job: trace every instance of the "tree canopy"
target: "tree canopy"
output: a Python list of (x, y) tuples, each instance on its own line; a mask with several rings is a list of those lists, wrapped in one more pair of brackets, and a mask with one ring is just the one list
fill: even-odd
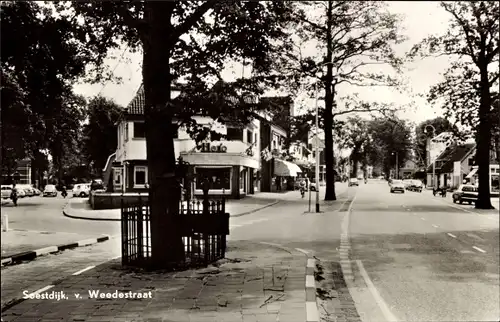
[[(399, 32), (399, 17), (388, 12), (385, 3), (376, 1), (350, 2), (349, 1), (295, 1), (290, 26), (295, 32), (293, 39), (295, 44), (290, 51), (284, 52), (280, 59), (280, 70), (287, 78), (289, 86), (293, 92), (305, 91), (309, 97), (316, 99), (320, 90), (324, 90), (325, 105), (320, 110), (325, 139), (326, 186), (325, 200), (336, 200), (333, 172), (333, 141), (334, 117), (338, 115), (359, 112), (369, 112), (387, 108), (389, 106), (363, 103), (349, 97), (342, 100), (345, 104), (340, 104), (337, 94), (339, 86), (395, 86), (399, 84), (396, 77), (385, 72), (377, 72), (373, 66), (386, 65), (398, 68), (402, 61), (397, 58), (392, 46), (403, 40)], [(305, 54), (305, 48), (315, 46), (318, 53)], [(315, 115), (315, 110), (309, 107), (308, 112), (311, 116)]]
[(117, 124), (121, 119), (123, 112), (123, 108), (110, 99), (105, 98), (101, 96), (96, 96), (89, 100), (87, 107), (88, 118), (87, 123), (83, 127), (83, 149), (87, 164), (92, 164), (93, 172), (99, 174), (104, 167), (108, 157), (117, 150)]
[(496, 117), (493, 103), (496, 90), (499, 85), (499, 41), (500, 37), (499, 20), (499, 3), (495, 1), (457, 1), (455, 2), (442, 2), (441, 6), (450, 16), (451, 20), (450, 27), (444, 35), (438, 36), (430, 36), (413, 48), (410, 53), (410, 57), (444, 55), (452, 57), (451, 64), (444, 74), (444, 79), (432, 87), (428, 96), (430, 102), (439, 103), (446, 111), (446, 116), (454, 116), (459, 123), (470, 127), (475, 133), (477, 147), (479, 186), (479, 194), (476, 208), (486, 209), (491, 208), (489, 168), (492, 132), (494, 128), (493, 121)]

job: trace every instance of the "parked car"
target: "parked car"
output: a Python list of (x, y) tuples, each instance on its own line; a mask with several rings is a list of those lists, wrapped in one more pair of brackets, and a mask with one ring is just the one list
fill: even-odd
[(35, 188), (34, 187), (34, 192), (35, 196), (40, 196), (42, 193), (39, 189)]
[(412, 191), (418, 192), (422, 192), (423, 186), (423, 185), (422, 181), (418, 180), (411, 180), (410, 184), (408, 185), (407, 190)]
[(55, 185), (46, 185), (44, 189), (43, 196), (46, 197), (57, 197), (57, 195), (58, 193)]
[(72, 190), (73, 197), (88, 197), (90, 193), (90, 184), (76, 184)]
[(10, 198), (12, 191), (12, 185), (1, 185), (1, 197), (2, 199), (6, 199)]
[(390, 185), (390, 192), (393, 193), (397, 191), (399, 191), (403, 193), (405, 193), (405, 185), (403, 181), (401, 180), (392, 180), (391, 184)]
[(412, 181), (410, 180), (412, 179), (403, 179), (402, 182), (403, 180), (403, 184), (404, 184), (406, 189), (410, 186)]
[(348, 187), (353, 186), (359, 186), (359, 182), (357, 178), (350, 178), (348, 183)]
[(469, 204), (471, 204), (477, 200), (478, 196), (478, 189), (476, 186), (470, 185), (460, 185), (458, 189), (452, 194), (453, 202), (463, 204), (461, 203), (466, 202)]
[(30, 197), (34, 196), (35, 194), (34, 188), (31, 186), (27, 184), (19, 184), (15, 186), (18, 188), (18, 192), (21, 190), (23, 190), (25, 194), (25, 196)]

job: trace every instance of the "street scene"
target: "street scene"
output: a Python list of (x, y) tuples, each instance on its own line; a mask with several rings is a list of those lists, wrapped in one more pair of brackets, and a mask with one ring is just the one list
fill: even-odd
[(500, 321), (500, 204), (499, 3), (490, 1), (425, 2), (424, 1), (129, 1), (81, 2), (2, 1), (1, 5), (1, 265), (1, 321), (96, 321), (235, 322)]

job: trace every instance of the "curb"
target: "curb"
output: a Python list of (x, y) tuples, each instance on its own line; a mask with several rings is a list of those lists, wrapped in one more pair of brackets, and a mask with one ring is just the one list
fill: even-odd
[[(68, 217), (68, 218), (84, 220), (103, 221), (121, 221), (121, 219), (107, 218), (97, 218), (78, 216), (70, 214), (66, 211), (67, 207), (71, 208), (68, 203), (68, 205), (64, 207), (62, 211), (64, 216)], [(238, 217), (246, 215), (251, 214), (264, 209), (275, 205), (279, 203), (280, 199), (275, 201), (258, 208), (245, 212), (233, 215), (230, 215), (230, 219), (232, 217)]]
[[(316, 267), (316, 260), (305, 250), (298, 248), (293, 249), (303, 254), (307, 257), (305, 284), (306, 302), (305, 300), (306, 308), (306, 322), (320, 322), (319, 311), (317, 306), (315, 277), (314, 275)], [(272, 246), (283, 249), (291, 253), (292, 249), (286, 247), (279, 244), (264, 242), (260, 242), (258, 243)]]
[(56, 246), (50, 246), (39, 249), (33, 251), (29, 251), (16, 254), (9, 257), (1, 260), (1, 266), (10, 265), (16, 264), (21, 261), (30, 261), (35, 259), (38, 257), (74, 248), (86, 246), (106, 241), (112, 238), (110, 237), (112, 236), (107, 235), (100, 237), (87, 239), (67, 244)]

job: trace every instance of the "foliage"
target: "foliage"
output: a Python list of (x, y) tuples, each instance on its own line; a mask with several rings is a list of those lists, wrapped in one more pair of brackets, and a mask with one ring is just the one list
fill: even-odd
[[(446, 132), (459, 133), (457, 126), (454, 126), (448, 119), (441, 117), (437, 117), (437, 118), (426, 120), (422, 122), (416, 127), (415, 132), (416, 145), (415, 149), (416, 155), (422, 166), (426, 166), (427, 146), (427, 139), (433, 137), (433, 135), (437, 136), (441, 133)], [(435, 133), (432, 133), (432, 126), (435, 128)], [(426, 127), (428, 132), (426, 134)]]
[[(2, 144), (1, 151), (2, 173), (11, 171), (16, 168), (17, 161), (26, 158), (26, 147), (27, 143), (25, 140), (29, 135), (29, 129), (25, 125), (25, 121), (28, 117), (27, 112), (30, 112), (25, 107), (23, 102), (25, 93), (21, 89), (11, 73), (7, 72), (2, 67), (1, 74), (1, 90), (0, 94), (1, 100), (1, 140)], [(6, 174), (11, 176), (11, 173)]]
[[(17, 118), (16, 126), (22, 130), (15, 135), (25, 143), (16, 146), (24, 150), (22, 155), (32, 159), (34, 173), (38, 173), (37, 165), (43, 166), (46, 162), (36, 162), (47, 148), (53, 155), (53, 159), (57, 164), (58, 172), (62, 171), (65, 161), (73, 156), (78, 145), (78, 133), (83, 113), (80, 109), (81, 100), (72, 93), (72, 85), (87, 72), (90, 63), (101, 64), (103, 56), (97, 54), (96, 45), (91, 42), (87, 43), (83, 28), (90, 28), (73, 19), (66, 19), (59, 15), (53, 15), (49, 5), (34, 1), (2, 2), (1, 7), (2, 45), (1, 58), (2, 71), (9, 74), (23, 91), (22, 106), (18, 111), (24, 115)], [(10, 154), (18, 160), (22, 154)]]
[(99, 173), (104, 167), (108, 157), (117, 150), (117, 123), (121, 120), (123, 109), (112, 100), (99, 96), (97, 96), (89, 100), (87, 108), (88, 123), (83, 126), (83, 146), (86, 164), (92, 164), (93, 172)]
[(413, 148), (413, 144), (411, 138), (411, 129), (409, 125), (406, 121), (395, 118), (383, 118), (363, 119), (358, 116), (353, 117), (349, 117), (345, 125), (341, 130), (340, 143), (341, 148), (347, 149), (351, 149), (350, 159), (353, 163), (353, 167), (351, 175), (357, 175), (357, 164), (360, 163), (365, 171), (367, 166), (382, 167), (385, 173), (387, 173), (396, 166), (396, 153), (398, 156), (398, 166), (401, 167), (405, 162), (411, 158), (411, 152)]
[[(392, 45), (403, 40), (398, 31), (398, 17), (387, 12), (385, 3), (376, 1), (351, 2), (350, 1), (297, 1), (290, 25), (297, 35), (293, 39), (297, 44), (292, 51), (284, 52), (280, 60), (281, 71), (287, 78), (291, 91), (304, 91), (311, 97), (315, 96), (320, 88), (324, 89), (325, 108), (321, 108), (325, 138), (326, 187), (325, 200), (336, 200), (333, 173), (333, 147), (332, 134), (335, 115), (359, 112), (372, 112), (375, 105), (355, 102), (348, 96), (342, 109), (338, 109), (336, 102), (336, 91), (338, 85), (363, 86), (395, 86), (399, 83), (394, 76), (379, 72), (373, 72), (375, 65), (389, 65), (398, 68), (401, 62), (394, 53)], [(302, 50), (315, 45), (320, 54), (304, 54)], [(310, 114), (316, 113), (310, 110)]]
[(489, 192), (489, 159), (492, 131), (492, 122), (495, 118), (493, 104), (494, 97), (493, 88), (499, 88), (499, 42), (500, 38), (499, 19), (499, 3), (495, 1), (457, 1), (457, 2), (441, 2), (443, 9), (450, 14), (452, 21), (449, 28), (443, 36), (431, 36), (414, 47), (410, 53), (410, 57), (434, 55), (447, 55), (453, 57), (450, 68), (444, 73), (444, 80), (432, 87), (428, 96), (429, 102), (440, 103), (445, 110), (447, 116), (455, 116), (459, 123), (470, 127), (476, 135), (478, 163), (479, 189), (477, 208), (491, 208), (491, 204)]

